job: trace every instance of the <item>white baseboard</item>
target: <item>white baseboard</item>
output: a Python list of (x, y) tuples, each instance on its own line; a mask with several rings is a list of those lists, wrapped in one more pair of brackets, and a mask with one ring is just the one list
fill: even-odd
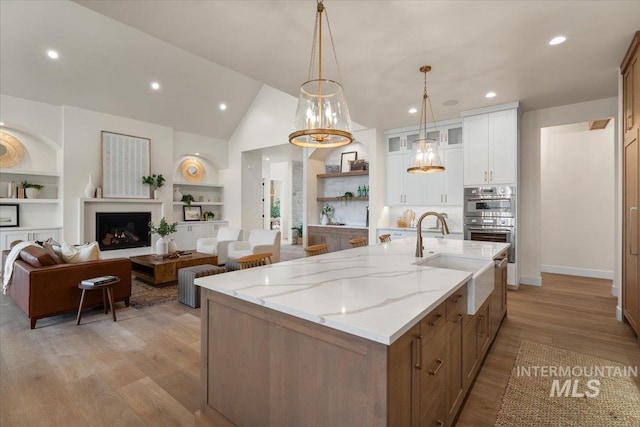
[(580, 268), (560, 266), (550, 265), (541, 265), (541, 272), (559, 274), (594, 278), (603, 279), (613, 280), (614, 276), (613, 271)]
[(616, 306), (616, 318), (617, 320), (622, 322), (623, 321), (623, 317), (621, 308), (620, 306)]
[(612, 284), (611, 287), (611, 295), (615, 297), (617, 297), (619, 293), (618, 288), (618, 287), (614, 285), (616, 284)]
[(520, 284), (524, 285), (535, 286), (542, 286), (541, 277), (525, 276), (520, 276)]

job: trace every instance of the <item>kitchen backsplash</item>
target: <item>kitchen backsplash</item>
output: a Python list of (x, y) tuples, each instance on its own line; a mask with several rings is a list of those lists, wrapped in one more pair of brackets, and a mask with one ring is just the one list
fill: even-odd
[[(398, 217), (402, 217), (404, 212), (409, 209), (413, 210), (416, 214), (416, 222), (422, 214), (429, 211), (434, 211), (440, 213), (444, 213), (447, 215), (446, 220), (450, 231), (462, 232), (463, 226), (463, 217), (462, 206), (399, 206), (395, 207), (391, 207), (389, 217), (390, 222), (389, 227), (396, 227), (396, 220)], [(422, 228), (436, 227), (436, 216), (429, 216), (423, 220)]]
[[(337, 202), (325, 202), (336, 209), (333, 216), (333, 222), (342, 223), (352, 226), (366, 226), (366, 219), (368, 202), (360, 201), (341, 201)], [(319, 217), (316, 223), (320, 224), (321, 218)]]

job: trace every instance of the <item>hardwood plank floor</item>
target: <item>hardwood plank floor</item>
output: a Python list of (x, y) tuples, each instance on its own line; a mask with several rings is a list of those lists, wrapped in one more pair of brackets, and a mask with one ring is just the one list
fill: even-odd
[[(193, 425), (193, 414), (199, 406), (200, 332), (199, 311), (175, 302), (139, 310), (118, 305), (118, 321), (114, 322), (100, 310), (87, 311), (80, 326), (76, 326), (74, 313), (40, 320), (37, 329), (30, 331), (27, 318), (7, 295), (0, 296), (0, 426), (90, 426), (113, 425), (122, 426)], [(509, 292), (509, 312), (461, 412), (457, 426), (490, 426), (494, 424), (517, 352), (523, 339), (547, 344), (631, 365), (640, 365), (640, 350), (635, 337), (628, 326), (615, 320), (616, 298), (610, 296), (610, 281), (544, 274), (542, 288), (521, 286), (518, 292)]]

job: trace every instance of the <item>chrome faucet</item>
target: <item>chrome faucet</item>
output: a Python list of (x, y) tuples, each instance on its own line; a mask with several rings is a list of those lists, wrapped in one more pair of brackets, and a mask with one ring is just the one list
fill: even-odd
[(428, 216), (436, 216), (440, 222), (442, 233), (444, 235), (449, 234), (449, 230), (444, 216), (436, 212), (430, 211), (421, 215), (417, 223), (417, 232), (416, 253), (415, 257), (423, 257), (423, 240), (421, 232), (421, 225), (424, 218)]

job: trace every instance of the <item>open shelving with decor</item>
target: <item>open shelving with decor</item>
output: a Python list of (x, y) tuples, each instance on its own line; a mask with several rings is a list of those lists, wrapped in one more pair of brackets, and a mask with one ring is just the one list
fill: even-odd
[(362, 171), (354, 171), (339, 173), (332, 173), (318, 174), (317, 177), (318, 179), (325, 178), (332, 178), (351, 177), (356, 176), (369, 175), (369, 170), (364, 170)]
[[(223, 185), (207, 183), (196, 183), (174, 182), (174, 196), (176, 189), (184, 196), (188, 194), (194, 197), (190, 204), (191, 206), (201, 206), (203, 213), (206, 211), (212, 211), (215, 215), (215, 220), (222, 220), (223, 213), (222, 208), (224, 206), (223, 197), (224, 187)], [(190, 205), (185, 202), (174, 200), (172, 204), (174, 209), (174, 218), (179, 219), (183, 219), (183, 214), (182, 207)]]
[(317, 197), (316, 201), (336, 201), (341, 202), (360, 201), (368, 201), (370, 197), (347, 197), (341, 196), (343, 197)]

